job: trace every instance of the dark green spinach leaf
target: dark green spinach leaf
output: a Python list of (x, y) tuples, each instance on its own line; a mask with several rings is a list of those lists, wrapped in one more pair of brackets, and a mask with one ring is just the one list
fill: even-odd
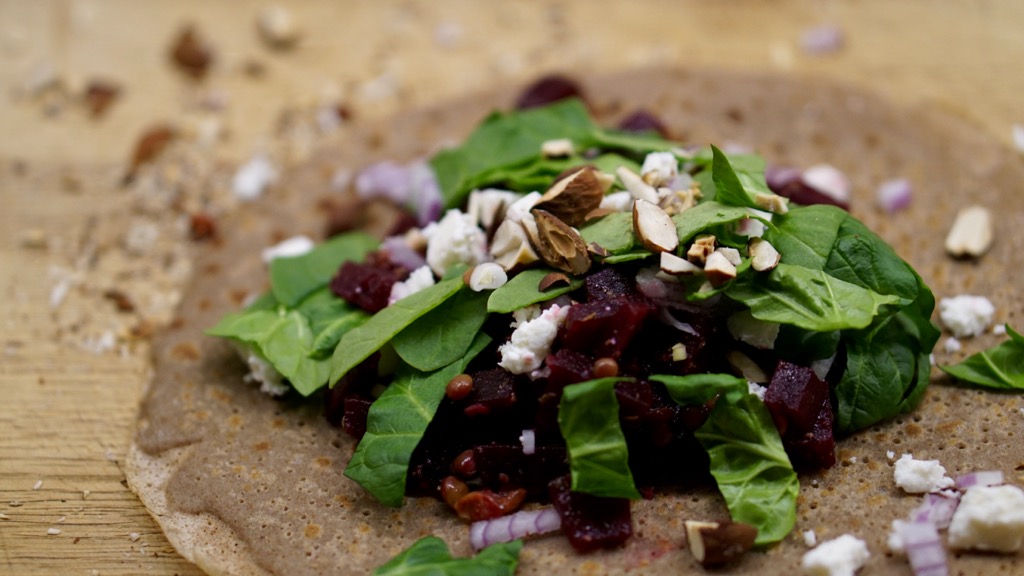
[(446, 543), (438, 537), (427, 536), (420, 539), (409, 548), (373, 572), (374, 576), (513, 576), (518, 564), (518, 556), (523, 544), (521, 540), (491, 545), (481, 551), (474, 558), (456, 558), (452, 556)]
[(450, 364), (465, 354), (487, 317), (487, 303), (489, 292), (473, 292), (468, 287), (464, 287), (451, 298), (419, 318), (396, 335), (391, 342), (396, 352), (404, 361), (418, 370), (431, 371)]
[(344, 261), (362, 261), (367, 253), (377, 248), (380, 243), (374, 237), (358, 232), (351, 232), (327, 240), (308, 253), (300, 256), (273, 259), (269, 265), (272, 292), (280, 303), (291, 308), (297, 306), (303, 299), (316, 290), (328, 284)]
[(539, 284), (542, 279), (549, 274), (556, 271), (552, 269), (543, 267), (524, 270), (512, 277), (507, 283), (490, 293), (487, 303), (487, 311), (497, 313), (509, 313), (527, 306), (552, 299), (580, 288), (584, 282), (583, 278), (570, 277), (570, 284), (550, 288), (544, 291), (539, 290)]
[(629, 252), (636, 243), (632, 212), (616, 212), (587, 223), (578, 230), (586, 244), (595, 243), (612, 254), (621, 254)]
[(371, 316), (359, 308), (349, 304), (343, 299), (333, 294), (328, 287), (324, 286), (306, 297), (297, 308), (309, 321), (314, 338), (310, 355), (317, 359), (324, 359), (330, 356), (340, 339), (346, 332), (359, 326)]

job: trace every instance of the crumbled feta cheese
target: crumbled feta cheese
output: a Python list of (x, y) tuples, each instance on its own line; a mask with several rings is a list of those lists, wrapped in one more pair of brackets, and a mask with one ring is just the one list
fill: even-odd
[(59, 535), (61, 534), (61, 530), (56, 528), (49, 528), (47, 531), (47, 535)]
[(543, 310), (539, 304), (535, 305), (530, 305), (512, 312), (513, 320), (511, 326), (513, 329), (524, 323), (535, 319), (540, 316)]
[(236, 350), (249, 367), (249, 373), (243, 378), (246, 383), (260, 383), (261, 392), (274, 396), (281, 396), (288, 392), (289, 386), (283, 382), (284, 377), (250, 345), (236, 342)]
[(514, 222), (520, 222), (529, 215), (530, 210), (536, 205), (542, 196), (539, 192), (533, 192), (524, 195), (508, 207), (505, 218)]
[(448, 211), (435, 227), (431, 227), (426, 255), (427, 263), (438, 277), (444, 276), (448, 269), (458, 264), (475, 265), (487, 259), (486, 234), (474, 224), (473, 218), (457, 210), (453, 209)]
[(600, 204), (599, 208), (603, 210), (609, 210), (619, 212), (631, 211), (634, 200), (633, 196), (627, 191), (620, 191), (608, 194), (604, 196)]
[(748, 381), (748, 392), (763, 401), (767, 390), (767, 387), (759, 384), (755, 382)]
[(909, 523), (907, 520), (892, 520), (891, 527), (887, 540), (887, 546), (889, 550), (895, 554), (901, 554), (905, 553), (905, 548), (903, 538), (901, 535), (905, 525)]
[(998, 324), (992, 327), (992, 334), (998, 336), (1006, 335), (1007, 331), (1006, 330), (1006, 324)]
[(946, 475), (945, 468), (936, 460), (915, 460), (911, 454), (904, 453), (896, 462), (894, 469), (894, 478), (897, 486), (909, 493), (921, 493), (932, 492), (953, 486), (955, 481)]
[(744, 310), (731, 315), (727, 320), (727, 328), (734, 339), (744, 342), (760, 349), (773, 349), (780, 329), (780, 323), (767, 322), (754, 318), (749, 310)]
[(248, 162), (240, 167), (233, 177), (232, 184), (232, 191), (237, 198), (244, 201), (253, 200), (261, 196), (267, 187), (277, 181), (278, 175), (277, 170), (265, 156), (255, 156)]
[(1013, 485), (1000, 486), (971, 486), (962, 497), (949, 526), (948, 541), (951, 546), (957, 548), (987, 550), (1002, 552), (1014, 552), (1020, 549), (1021, 543), (1024, 538), (1024, 491)]
[(647, 154), (642, 164), (641, 171), (641, 175), (644, 181), (653, 186), (663, 186), (673, 181), (678, 174), (678, 161), (675, 155), (670, 152), (653, 152)]
[(559, 327), (566, 317), (570, 306), (560, 306), (555, 304), (541, 313), (537, 318), (519, 323), (513, 332), (508, 342), (499, 347), (501, 358), (499, 365), (514, 374), (525, 374), (540, 367), (549, 352)]
[(803, 555), (802, 566), (805, 573), (814, 576), (851, 576), (865, 564), (870, 555), (865, 542), (849, 534), (824, 542)]
[(889, 460), (893, 460), (895, 457), (895, 452), (890, 450), (886, 452), (886, 456)]
[(962, 348), (961, 343), (957, 338), (951, 336), (945, 340), (943, 346), (944, 350), (948, 353), (952, 353), (959, 352)]
[(502, 216), (506, 210), (520, 198), (519, 194), (505, 190), (489, 188), (482, 190), (475, 190), (470, 193), (468, 200), (466, 213), (472, 218), (473, 222), (485, 230), (490, 230), (496, 223), (496, 219)]
[(959, 295), (954, 297), (941, 299), (939, 305), (941, 322), (958, 338), (971, 337), (983, 333), (992, 321), (995, 310), (994, 306), (986, 297), (966, 295)]
[(310, 252), (315, 246), (314, 241), (308, 237), (303, 235), (299, 235), (287, 239), (273, 246), (266, 248), (262, 251), (262, 258), (264, 262), (269, 264), (273, 259), (300, 256)]
[(43, 485), (43, 481), (41, 480), (37, 480), (35, 484), (33, 486), (32, 490), (37, 491), (41, 489)]
[(815, 531), (813, 529), (802, 532), (804, 542), (807, 547), (813, 547), (817, 545), (817, 539)]
[(429, 266), (425, 265), (413, 271), (405, 281), (396, 282), (393, 286), (389, 297), (388, 306), (404, 298), (431, 286), (435, 285), (435, 278)]

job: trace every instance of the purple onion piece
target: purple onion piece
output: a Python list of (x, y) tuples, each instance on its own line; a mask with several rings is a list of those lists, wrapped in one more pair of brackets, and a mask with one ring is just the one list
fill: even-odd
[(524, 429), (519, 439), (523, 446), (523, 453), (526, 455), (530, 455), (534, 454), (536, 449), (535, 438), (535, 432), (531, 429)]
[(425, 258), (421, 254), (409, 247), (404, 238), (400, 236), (392, 236), (384, 240), (381, 245), (381, 249), (387, 253), (390, 261), (394, 264), (402, 267), (412, 272), (426, 264)]
[(911, 204), (913, 196), (912, 192), (912, 188), (908, 180), (904, 179), (893, 179), (884, 182), (877, 188), (877, 201), (880, 207), (888, 213), (893, 213), (907, 208)]
[(676, 329), (694, 336), (699, 336), (698, 332), (691, 324), (680, 321), (666, 308), (661, 308), (659, 314), (659, 318), (666, 324)]
[(915, 576), (948, 576), (948, 568), (945, 550), (935, 525), (928, 522), (906, 522), (898, 525), (897, 530), (910, 564)]
[(843, 30), (839, 27), (835, 25), (822, 25), (808, 28), (804, 31), (801, 37), (801, 47), (806, 53), (818, 55), (832, 53), (836, 52), (842, 49), (845, 41)]
[(561, 521), (557, 512), (551, 507), (542, 509), (521, 511), (508, 515), (488, 520), (474, 522), (470, 528), (470, 542), (474, 550), (480, 550), (492, 544), (510, 541), (532, 535), (543, 534), (559, 530), (561, 526)]
[(959, 503), (959, 496), (951, 491), (948, 493), (930, 493), (925, 496), (925, 501), (918, 507), (911, 512), (910, 519), (913, 522), (926, 522), (934, 524), (938, 528), (947, 528)]
[(412, 192), (410, 201), (417, 217), (418, 224), (422, 227), (439, 219), (443, 209), (443, 201), (440, 186), (433, 170), (426, 161), (420, 161), (410, 166), (410, 185)]
[(801, 175), (801, 169), (793, 167), (769, 165), (765, 170), (765, 176), (766, 182), (771, 190), (776, 193), (790, 184), (798, 180)]
[(1002, 470), (993, 470), (991, 471), (981, 471), (970, 473), (960, 476), (955, 479), (955, 486), (959, 489), (963, 490), (973, 486), (995, 486), (1003, 484), (1005, 480)]
[(366, 199), (383, 198), (388, 199), (399, 205), (405, 205), (409, 200), (412, 192), (410, 171), (406, 166), (390, 161), (383, 161), (366, 167), (357, 174), (355, 182), (355, 189), (360, 198)]

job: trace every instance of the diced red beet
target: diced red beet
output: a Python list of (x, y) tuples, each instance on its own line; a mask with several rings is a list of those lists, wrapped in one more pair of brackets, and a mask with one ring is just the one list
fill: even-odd
[(368, 412), (373, 402), (372, 398), (359, 394), (354, 394), (345, 397), (344, 402), (344, 415), (342, 421), (342, 426), (346, 433), (357, 439), (361, 439), (366, 434)]
[(629, 296), (637, 293), (633, 280), (625, 275), (620, 269), (608, 266), (588, 275), (585, 281), (585, 286), (587, 302), (595, 302), (619, 296)]
[(592, 356), (573, 350), (562, 348), (547, 357), (545, 362), (550, 371), (548, 378), (548, 391), (561, 390), (564, 386), (589, 380), (593, 378), (593, 365), (595, 360)]
[(583, 98), (582, 92), (578, 84), (574, 80), (562, 75), (552, 74), (540, 78), (524, 89), (517, 101), (515, 107), (520, 110), (547, 105), (563, 99), (575, 97)]
[(324, 415), (329, 422), (336, 426), (341, 425), (346, 411), (345, 401), (348, 395), (359, 394), (367, 396), (370, 389), (377, 382), (380, 353), (374, 353), (369, 357), (347, 373), (341, 379), (325, 392), (324, 398), (325, 402)]
[(584, 553), (603, 548), (612, 548), (622, 545), (632, 534), (632, 524), (629, 499), (620, 498), (606, 498), (570, 491), (571, 482), (568, 474), (551, 481), (548, 486), (550, 499), (561, 519), (563, 532), (568, 538), (572, 546), (579, 552)]
[(654, 132), (663, 138), (669, 138), (668, 131), (663, 122), (658, 117), (646, 110), (637, 110), (619, 122), (618, 127), (622, 130), (630, 132)]
[(473, 391), (463, 400), (465, 404), (464, 413), (468, 416), (483, 416), (509, 409), (516, 404), (515, 377), (507, 371), (501, 368), (492, 369), (472, 374), (473, 382)]
[(552, 478), (568, 473), (568, 464), (566, 448), (562, 445), (553, 445), (537, 446), (533, 454), (525, 454), (520, 444), (489, 443), (473, 447), (480, 480), (483, 485), (492, 489), (501, 491), (520, 487), (526, 489), (529, 495), (534, 496), (546, 495), (548, 482)]
[(392, 264), (386, 254), (376, 252), (369, 254), (365, 263), (345, 262), (332, 280), (330, 286), (331, 291), (351, 304), (357, 306), (370, 313), (376, 313), (387, 306), (393, 284), (407, 277), (408, 271)]
[(641, 380), (619, 382), (615, 384), (616, 399), (619, 407), (619, 419), (638, 419), (646, 417), (655, 401), (653, 390), (649, 382)]
[(802, 471), (809, 471), (830, 468), (836, 464), (835, 443), (833, 428), (833, 414), (830, 401), (826, 398), (820, 409), (811, 432), (803, 435), (788, 436), (783, 438), (783, 444), (795, 468)]
[(559, 333), (559, 339), (564, 347), (577, 351), (591, 353), (598, 357), (607, 357), (618, 360), (635, 335), (642, 329), (644, 322), (656, 309), (654, 305), (643, 299), (624, 296), (619, 296), (605, 300), (575, 305), (570, 307), (564, 324)]
[(797, 178), (771, 189), (775, 193), (788, 198), (794, 202), (802, 205), (823, 204), (835, 206), (849, 211), (849, 203), (841, 201), (827, 194), (821, 192), (804, 183), (802, 179)]
[(775, 422), (781, 436), (800, 435), (812, 432), (823, 403), (829, 400), (829, 386), (818, 378), (811, 368), (797, 365), (784, 360), (779, 360), (764, 397), (765, 403)]

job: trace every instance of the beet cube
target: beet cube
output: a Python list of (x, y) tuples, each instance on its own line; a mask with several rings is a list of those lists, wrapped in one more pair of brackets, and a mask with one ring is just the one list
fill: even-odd
[(668, 131), (663, 122), (656, 116), (646, 110), (637, 110), (619, 122), (618, 127), (622, 130), (629, 132), (654, 132), (664, 138), (669, 138)]
[(613, 267), (606, 267), (587, 276), (585, 282), (586, 297), (588, 302), (595, 302), (619, 296), (635, 295), (636, 291), (633, 280), (625, 275), (620, 269)]
[(634, 418), (639, 419), (647, 416), (655, 401), (654, 392), (650, 383), (642, 381), (623, 381), (615, 384), (615, 393), (619, 408), (619, 415), (620, 419)]
[(509, 409), (516, 404), (515, 379), (511, 373), (500, 367), (472, 374), (473, 382), (473, 390), (464, 401), (466, 405), (464, 412), (467, 416), (477, 416), (486, 415)]
[(583, 98), (581, 90), (576, 81), (566, 76), (556, 74), (552, 74), (540, 78), (523, 90), (516, 102), (515, 108), (520, 110), (542, 106), (556, 102), (563, 99), (575, 97)]
[(633, 534), (629, 499), (600, 497), (570, 491), (571, 482), (569, 474), (553, 479), (548, 485), (549, 495), (554, 507), (560, 516), (563, 530), (574, 549), (582, 553), (590, 552), (602, 548), (613, 548), (621, 545)]
[(797, 365), (781, 359), (777, 365), (766, 392), (764, 400), (781, 435), (800, 435), (812, 432), (820, 412), (822, 404), (829, 400), (829, 386), (818, 378), (811, 368)]
[(350, 395), (344, 398), (344, 415), (342, 419), (342, 426), (346, 433), (357, 439), (361, 439), (366, 432), (368, 412), (373, 402), (373, 399), (362, 395)]
[(821, 192), (805, 183), (801, 178), (796, 178), (772, 189), (772, 191), (781, 196), (788, 198), (798, 204), (806, 205), (817, 204), (823, 204), (835, 206), (849, 211), (849, 203), (829, 195)]
[(802, 471), (809, 471), (830, 468), (836, 464), (834, 432), (833, 434), (833, 415), (830, 401), (826, 399), (820, 409), (811, 432), (805, 434), (783, 437), (783, 444), (795, 468)]
[(560, 390), (567, 385), (586, 381), (593, 378), (593, 370), (594, 358), (586, 354), (569, 349), (563, 348), (548, 356), (545, 362), (550, 371), (548, 378), (549, 390)]
[(564, 325), (560, 330), (559, 336), (564, 347), (580, 352), (590, 353), (598, 357), (620, 358), (622, 353), (641, 329), (644, 322), (656, 309), (650, 302), (641, 299), (622, 296), (618, 296), (609, 299), (577, 305), (570, 307)]
[(346, 260), (330, 283), (331, 291), (351, 304), (357, 306), (370, 313), (375, 313), (387, 306), (391, 292), (392, 286), (404, 276), (404, 269), (395, 269), (387, 265), (370, 263), (362, 264)]
[(567, 452), (565, 446), (537, 446), (533, 454), (524, 454), (522, 444), (489, 443), (473, 447), (475, 461), (480, 480), (483, 485), (495, 490), (507, 490), (521, 487), (527, 490), (528, 495), (535, 496), (546, 494), (548, 482), (554, 477), (560, 476), (568, 472)]

